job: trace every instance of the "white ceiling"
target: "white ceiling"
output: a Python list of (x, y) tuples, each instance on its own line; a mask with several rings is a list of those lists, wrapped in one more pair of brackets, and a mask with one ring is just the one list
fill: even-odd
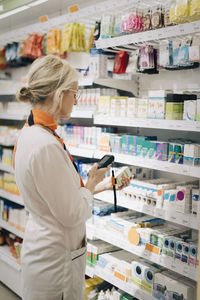
[(23, 26), (28, 25), (39, 22), (39, 17), (44, 15), (48, 15), (49, 19), (50, 18), (68, 13), (68, 7), (72, 5), (78, 4), (80, 8), (82, 8), (102, 1), (100, 0), (79, 0), (75, 1), (71, 0), (48, 0), (48, 2), (46, 2), (37, 6), (33, 7), (21, 12), (14, 15), (8, 17), (4, 19), (0, 19), (0, 34), (14, 30), (21, 27), (23, 31)]

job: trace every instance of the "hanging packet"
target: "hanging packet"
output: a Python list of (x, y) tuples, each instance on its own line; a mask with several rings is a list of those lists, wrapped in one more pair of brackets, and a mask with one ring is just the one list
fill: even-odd
[(116, 55), (115, 57), (113, 69), (113, 73), (122, 74), (126, 72), (126, 69), (128, 64), (129, 56), (126, 51), (119, 51)]
[(5, 69), (6, 67), (5, 51), (5, 50), (4, 46), (3, 48), (0, 48), (0, 69)]
[(62, 46), (61, 45), (62, 52), (68, 51), (72, 48), (71, 43), (72, 45), (72, 38), (73, 24), (68, 24), (64, 26), (63, 31)]

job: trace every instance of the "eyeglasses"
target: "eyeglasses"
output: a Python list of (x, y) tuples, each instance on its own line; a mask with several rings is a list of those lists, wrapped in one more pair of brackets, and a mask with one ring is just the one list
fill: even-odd
[(77, 102), (80, 98), (81, 94), (81, 90), (67, 89), (70, 91), (74, 92), (74, 97)]

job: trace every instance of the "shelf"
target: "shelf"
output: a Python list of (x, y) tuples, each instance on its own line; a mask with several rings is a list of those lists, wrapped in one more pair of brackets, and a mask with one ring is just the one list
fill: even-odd
[(194, 21), (196, 22), (187, 23), (168, 27), (154, 30), (137, 33), (124, 35), (122, 36), (112, 38), (104, 39), (99, 39), (96, 43), (96, 47), (99, 48), (103, 49), (111, 47), (124, 46), (131, 44), (140, 43), (164, 39), (168, 39), (179, 36), (197, 33), (200, 32), (200, 21)]
[(81, 109), (83, 110), (76, 110), (72, 111), (71, 116), (71, 118), (83, 118), (92, 119), (94, 114), (94, 110), (85, 110)]
[(20, 196), (13, 194), (3, 190), (4, 189), (0, 189), (0, 197), (5, 198), (7, 200), (11, 201), (20, 205), (24, 206), (24, 205)]
[(183, 165), (179, 164), (171, 163), (167, 161), (162, 161), (138, 157), (129, 155), (112, 153), (108, 152), (103, 152), (103, 151), (87, 149), (75, 147), (68, 147), (67, 145), (68, 150), (70, 151), (71, 155), (82, 157), (92, 158), (96, 159), (100, 159), (106, 154), (110, 154), (115, 156), (115, 162), (127, 165), (132, 165), (140, 167), (148, 168), (163, 171), (172, 173), (177, 174), (189, 176), (200, 178), (200, 167), (190, 166), (182, 164)]
[(86, 265), (86, 270), (85, 274), (88, 276), (92, 278), (95, 277), (96, 273), (95, 275), (95, 268), (93, 267), (89, 267), (91, 266)]
[[(194, 229), (198, 230), (198, 220), (197, 216), (190, 214), (185, 214), (177, 212), (174, 210), (166, 210), (162, 208), (159, 208), (150, 206), (130, 200), (125, 197), (121, 196), (119, 191), (117, 191), (117, 205), (139, 212), (164, 219), (165, 220)], [(113, 192), (111, 191), (105, 191), (94, 196), (96, 200), (97, 199), (108, 203), (114, 204), (113, 196)]]
[(8, 246), (4, 246), (0, 247), (0, 271), (1, 269), (0, 276), (0, 282), (4, 283), (7, 286), (12, 290), (18, 295), (21, 297), (22, 297), (21, 288), (21, 268), (17, 263), (15, 259), (16, 258), (13, 258), (8, 248)]
[[(123, 8), (133, 3), (133, 0), (124, 0), (120, 1), (110, 0), (108, 1), (106, 0), (99, 3), (93, 3), (92, 5), (81, 8), (76, 12), (59, 15), (55, 17), (49, 18), (48, 22), (43, 23), (39, 22), (29, 25), (23, 26), (23, 32), (21, 27), (13, 30), (10, 30), (4, 33), (0, 34), (0, 46), (4, 46), (8, 43), (15, 41), (19, 41), (23, 39), (27, 38), (28, 34), (33, 33), (31, 32), (45, 33), (52, 28), (60, 28), (66, 24), (75, 22), (79, 22), (84, 19), (87, 21), (92, 16), (94, 16), (94, 20), (100, 18), (104, 13), (113, 12), (114, 10), (119, 11)], [(136, 4), (138, 1), (134, 0)]]
[(10, 143), (10, 141), (6, 141), (6, 140), (0, 138), (0, 145), (6, 147), (14, 147), (14, 145), (15, 143), (11, 141)]
[(14, 120), (25, 121), (27, 118), (28, 114), (14, 114), (4, 113), (0, 113), (0, 119), (5, 120)]
[(147, 119), (136, 119), (138, 118), (132, 119), (118, 117), (116, 118), (104, 115), (95, 115), (94, 118), (94, 124), (98, 125), (102, 125), (104, 126), (106, 125), (111, 126), (132, 127), (148, 128), (163, 129), (168, 130), (185, 131), (189, 131), (200, 132), (200, 122), (195, 121), (175, 120), (169, 120)]
[(0, 227), (4, 228), (5, 229), (10, 232), (11, 232), (20, 237), (23, 238), (24, 234), (25, 233), (21, 231), (10, 225), (9, 224), (8, 222), (4, 221), (1, 219), (0, 220)]
[(90, 149), (80, 148), (82, 147), (78, 148), (80, 147), (71, 147), (66, 145), (66, 146), (69, 151), (71, 155), (83, 157), (89, 158), (93, 158), (94, 150)]
[[(112, 231), (105, 229), (100, 228), (96, 228), (95, 231), (95, 235), (97, 239), (100, 239), (104, 241), (114, 245), (140, 257), (142, 257), (150, 261), (167, 268), (171, 270), (180, 274), (184, 274), (184, 276), (189, 278), (195, 281), (197, 281), (197, 270), (195, 267), (187, 265), (188, 264), (180, 263), (178, 259), (177, 261), (170, 257), (165, 257), (161, 255), (157, 255), (148, 251), (146, 251), (144, 247), (140, 246), (136, 246), (131, 244), (126, 240), (122, 238), (120, 234), (116, 234)], [(89, 234), (90, 229), (92, 226), (90, 223), (88, 227), (87, 232)]]
[(141, 289), (137, 288), (135, 285), (130, 283), (124, 282), (116, 277), (114, 276), (110, 273), (103, 271), (103, 269), (97, 266), (95, 268), (95, 275), (101, 278), (122, 290), (131, 295), (138, 298), (140, 300), (152, 300), (154, 299), (152, 295), (146, 292)]
[(12, 255), (10, 251), (8, 246), (0, 246), (0, 260), (1, 260), (8, 264), (12, 267), (17, 271), (20, 271), (21, 269), (21, 265), (18, 264), (16, 260)]
[(125, 90), (125, 91), (133, 93), (136, 96), (138, 96), (139, 90), (139, 86), (137, 80), (138, 79), (129, 80), (121, 79), (107, 78), (103, 79), (99, 78), (100, 79), (95, 79), (94, 82), (95, 83), (99, 85), (106, 86), (112, 88), (118, 89), (121, 90)]
[(7, 165), (0, 162), (0, 170), (3, 171), (14, 174), (15, 171), (14, 170), (12, 166), (11, 165)]

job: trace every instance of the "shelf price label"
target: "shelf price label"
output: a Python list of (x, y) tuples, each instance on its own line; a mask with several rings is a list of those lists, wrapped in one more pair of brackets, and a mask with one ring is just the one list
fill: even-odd
[(68, 8), (69, 13), (73, 13), (79, 11), (79, 6), (78, 5), (74, 5), (69, 7)]

